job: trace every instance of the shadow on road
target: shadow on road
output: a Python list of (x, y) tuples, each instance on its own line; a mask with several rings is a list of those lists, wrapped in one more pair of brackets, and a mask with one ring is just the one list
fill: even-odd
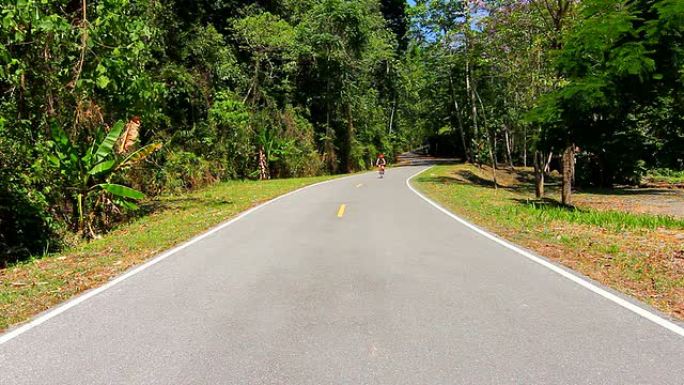
[(455, 158), (446, 158), (434, 157), (426, 155), (418, 154), (413, 152), (410, 152), (399, 155), (397, 158), (397, 166), (420, 166), (437, 165), (454, 164), (461, 163), (462, 160)]

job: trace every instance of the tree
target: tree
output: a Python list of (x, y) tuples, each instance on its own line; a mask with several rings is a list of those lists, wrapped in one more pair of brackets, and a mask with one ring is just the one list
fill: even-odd
[[(653, 126), (644, 126), (639, 117), (651, 115), (651, 123), (658, 123), (652, 116), (653, 108), (663, 102), (663, 90), (653, 88), (666, 75), (655, 71), (669, 67), (658, 64), (662, 58), (655, 54), (655, 41), (648, 38), (648, 27), (665, 15), (657, 10), (668, 2), (651, 5), (644, 2), (637, 2), (625, 5), (622, 1), (598, 1), (588, 0), (582, 3), (580, 16), (576, 26), (568, 32), (558, 59), (558, 67), (565, 79), (565, 83), (547, 97), (542, 105), (545, 110), (544, 117), (549, 124), (551, 137), (557, 142), (575, 143), (583, 150), (585, 161), (598, 173), (584, 177), (601, 185), (610, 185), (616, 181), (635, 183), (640, 168), (654, 149), (649, 143)], [(676, 80), (668, 88), (676, 95), (678, 86)], [(671, 70), (668, 76), (673, 77)]]
[[(322, 127), (323, 152), (331, 169), (348, 171), (354, 169), (358, 152), (355, 148), (358, 126), (355, 121), (356, 111), (365, 111), (370, 121), (377, 119), (372, 117), (377, 99), (372, 84), (377, 68), (391, 59), (394, 54), (394, 43), (387, 30), (377, 2), (368, 0), (353, 2), (334, 0), (324, 0), (310, 9), (299, 26), (299, 35), (303, 43), (310, 48), (302, 59), (308, 72), (304, 74), (303, 86), (313, 91), (316, 96), (310, 99), (312, 116), (315, 124)], [(339, 149), (339, 165), (337, 154)]]

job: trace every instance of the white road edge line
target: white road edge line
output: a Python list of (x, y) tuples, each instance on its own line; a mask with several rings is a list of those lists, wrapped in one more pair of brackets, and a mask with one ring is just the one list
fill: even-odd
[(684, 337), (684, 328), (628, 301), (599, 287), (594, 284), (555, 265), (496, 236), (457, 216), (437, 203), (427, 197), (415, 189), (410, 183), (413, 178), (432, 168), (432, 166), (415, 173), (406, 180), (406, 184), (411, 191), (443, 213), (483, 236), (541, 265), (566, 278), (595, 293), (638, 315), (651, 321), (671, 331), (680, 336)]
[(0, 346), (35, 327), (49, 320), (91, 298), (105, 291), (123, 281), (135, 275), (184, 249), (221, 230), (231, 225), (250, 214), (267, 206), (277, 201), (300, 192), (314, 187), (348, 178), (358, 176), (358, 174), (338, 178), (332, 179), (308, 185), (276, 197), (270, 200), (246, 210), (231, 219), (216, 226), (199, 235), (194, 237), (187, 241), (128, 271), (99, 287), (90, 290), (73, 298), (51, 310), (49, 310), (33, 319), (29, 322), (7, 332), (0, 336)]

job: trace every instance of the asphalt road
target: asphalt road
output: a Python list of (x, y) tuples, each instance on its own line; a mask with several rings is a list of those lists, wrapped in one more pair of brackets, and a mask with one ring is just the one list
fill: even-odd
[(0, 384), (4, 384), (406, 384), (684, 384), (684, 338), (460, 224), (413, 193), (404, 182), (421, 167), (389, 169), (384, 180), (373, 174), (362, 174), (309, 188), (270, 204), (0, 345)]

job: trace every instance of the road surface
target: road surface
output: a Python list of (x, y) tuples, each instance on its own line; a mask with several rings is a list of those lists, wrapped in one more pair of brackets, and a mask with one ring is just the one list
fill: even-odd
[(427, 203), (408, 188), (404, 181), (423, 167), (390, 168), (382, 181), (374, 174), (358, 175), (305, 189), (264, 207), (22, 333), (0, 345), (0, 384), (394, 384), (684, 384), (684, 337), (633, 312), (470, 229)]

